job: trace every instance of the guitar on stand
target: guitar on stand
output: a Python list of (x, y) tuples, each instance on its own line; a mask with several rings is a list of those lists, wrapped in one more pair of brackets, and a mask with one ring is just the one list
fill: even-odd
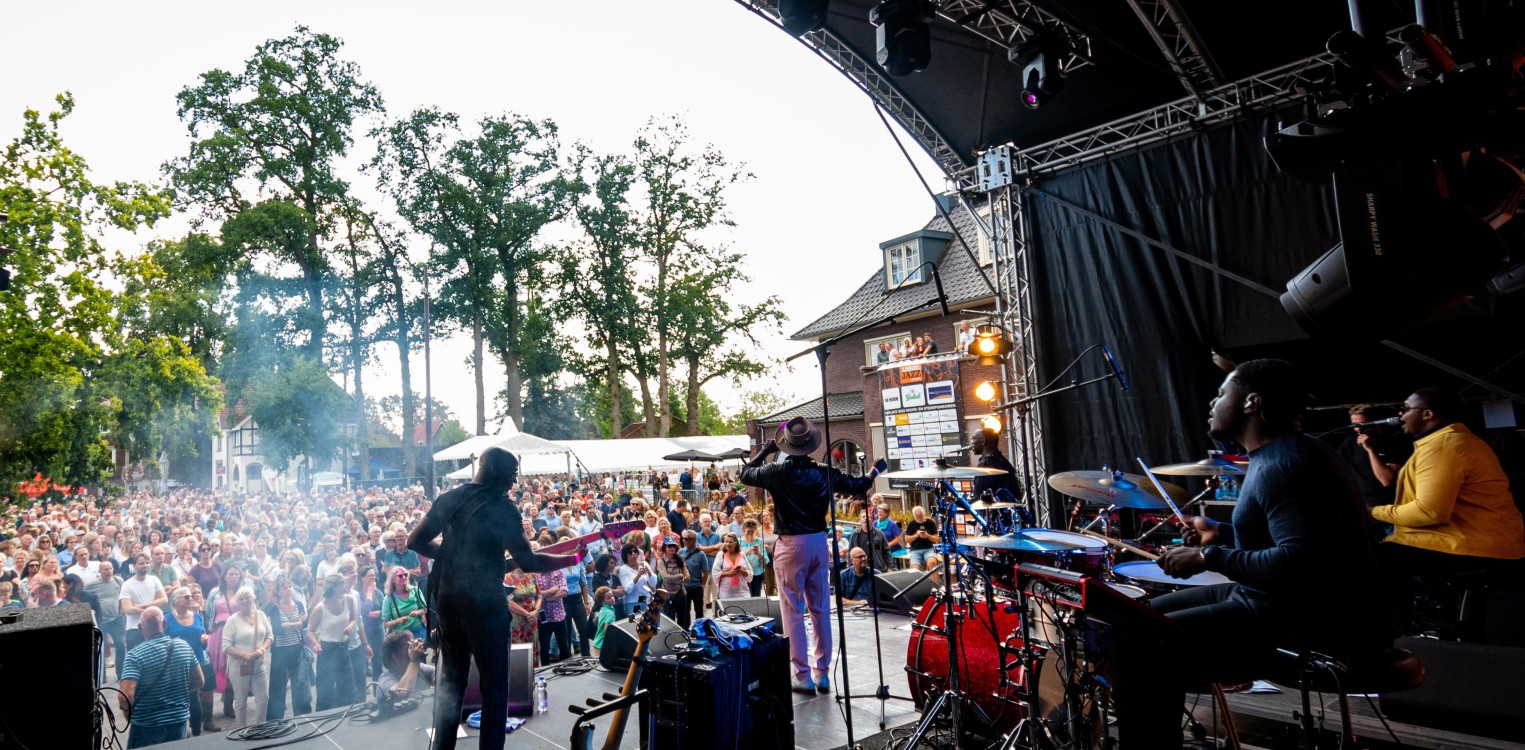
[[(591, 721), (607, 714), (613, 714), (608, 732), (602, 745), (602, 750), (617, 750), (620, 746), (631, 707), (649, 700), (651, 696), (647, 690), (637, 690), (644, 664), (644, 658), (649, 641), (660, 631), (661, 613), (665, 608), (668, 592), (657, 588), (643, 610), (631, 615), (631, 621), (635, 622), (637, 630), (637, 642), (625, 680), (619, 694), (605, 693), (602, 700), (587, 699), (587, 707), (574, 705), (569, 706), (569, 711), (578, 716), (572, 727), (570, 747), (574, 750), (592, 750), (595, 727)], [(650, 723), (646, 736), (654, 738), (656, 711), (649, 711)]]

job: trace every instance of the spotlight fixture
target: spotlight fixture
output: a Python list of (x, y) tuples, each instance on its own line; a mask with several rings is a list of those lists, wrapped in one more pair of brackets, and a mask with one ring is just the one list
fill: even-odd
[(1069, 50), (1068, 44), (1064, 42), (1062, 34), (1053, 29), (1046, 29), (1008, 50), (1008, 60), (1022, 67), (1021, 78), (1023, 88), (1020, 95), (1023, 105), (1030, 109), (1036, 109), (1044, 105), (1061, 91), (1066, 80), (1065, 75), (1060, 66), (1061, 59)]
[(988, 402), (993, 401), (997, 393), (996, 386), (991, 382), (987, 380), (978, 384), (974, 390), (974, 394), (979, 401)]
[(997, 325), (986, 323), (980, 325), (976, 332), (976, 336), (967, 348), (966, 353), (977, 358), (980, 365), (998, 365), (1002, 363), (1004, 357), (1012, 351), (1012, 344), (1005, 336), (1003, 330)]
[(894, 77), (903, 77), (926, 68), (931, 59), (930, 21), (934, 14), (933, 6), (925, 0), (883, 0), (870, 11), (870, 23), (876, 27), (876, 61), (885, 72)]
[(780, 19), (785, 30), (796, 38), (810, 32), (824, 28), (827, 15), (829, 0), (779, 0), (778, 7)]
[(998, 435), (1003, 429), (1003, 424), (1000, 418), (994, 415), (990, 415), (983, 418), (981, 422), (982, 427), (989, 430)]

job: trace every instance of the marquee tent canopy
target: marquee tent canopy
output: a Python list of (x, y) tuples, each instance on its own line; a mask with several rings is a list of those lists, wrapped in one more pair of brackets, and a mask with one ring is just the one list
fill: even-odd
[[(691, 462), (663, 460), (663, 456), (686, 450), (696, 450), (713, 455), (731, 449), (748, 449), (748, 439), (746, 435), (689, 437), (551, 441), (572, 452), (574, 462), (585, 473), (594, 473), (675, 469), (687, 466)], [(521, 455), (521, 474), (541, 474), (562, 473), (567, 471), (566, 462), (560, 455)]]

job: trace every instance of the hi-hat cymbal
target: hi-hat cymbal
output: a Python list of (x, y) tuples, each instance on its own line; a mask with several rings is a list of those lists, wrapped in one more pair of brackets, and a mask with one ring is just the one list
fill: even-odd
[[(1033, 552), (1062, 552), (1080, 549), (1088, 549), (1085, 545), (1059, 538), (1064, 535), (1046, 536), (1042, 534), (1030, 534), (1021, 532), (1011, 534), (990, 536), (959, 538), (958, 544), (965, 546), (993, 549)], [(1027, 531), (1048, 531), (1036, 529)]]
[(990, 510), (1006, 509), (1019, 507), (1018, 503), (1001, 502), (977, 500), (970, 504), (971, 508), (978, 512), (982, 512)]
[(1152, 471), (1157, 475), (1192, 476), (1220, 476), (1227, 475), (1240, 476), (1245, 473), (1244, 468), (1238, 464), (1219, 458), (1207, 458), (1199, 461), (1151, 467)]
[[(1114, 505), (1124, 508), (1152, 510), (1167, 509), (1167, 505), (1145, 476), (1132, 474), (1122, 474), (1120, 478), (1112, 471), (1069, 471), (1050, 476), (1048, 480), (1051, 487), (1063, 494), (1097, 505)], [(1171, 483), (1162, 483), (1173, 499), (1184, 503), (1190, 497), (1185, 489)]]
[(883, 478), (912, 480), (971, 479), (988, 475), (1007, 474), (1005, 470), (979, 467), (949, 466), (941, 466), (934, 465), (921, 468), (908, 469), (880, 474)]

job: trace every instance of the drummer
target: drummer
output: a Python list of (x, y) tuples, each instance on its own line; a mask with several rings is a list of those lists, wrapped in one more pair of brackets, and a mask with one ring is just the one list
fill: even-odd
[(975, 479), (973, 489), (975, 498), (982, 498), (985, 492), (990, 492), (995, 501), (1004, 501), (999, 495), (999, 490), (1006, 489), (1013, 495), (1010, 501), (1020, 500), (1022, 494), (1022, 490), (1016, 478), (1015, 468), (1000, 451), (1000, 442), (995, 431), (982, 427), (972, 432), (969, 437), (971, 452), (979, 456), (978, 467), (998, 469), (1006, 473), (979, 477)]
[(1231, 523), (1219, 523), (1193, 516), (1183, 537), (1188, 545), (1167, 551), (1157, 562), (1167, 574), (1184, 579), (1207, 570), (1222, 573), (1233, 582), (1192, 588), (1156, 598), (1150, 605), (1181, 626), (1182, 633), (1157, 637), (1140, 633), (1115, 633), (1113, 659), (1120, 737), (1125, 747), (1180, 747), (1184, 691), (1211, 682), (1244, 681), (1269, 674), (1276, 662), (1275, 649), (1313, 649), (1342, 660), (1391, 645), (1391, 623), (1365, 527), (1366, 512), (1351, 470), (1328, 446), (1297, 431), (1308, 391), (1298, 368), (1282, 360), (1260, 359), (1240, 364), (1223, 382), (1211, 404), (1209, 434), (1214, 440), (1238, 442), (1252, 455)]

